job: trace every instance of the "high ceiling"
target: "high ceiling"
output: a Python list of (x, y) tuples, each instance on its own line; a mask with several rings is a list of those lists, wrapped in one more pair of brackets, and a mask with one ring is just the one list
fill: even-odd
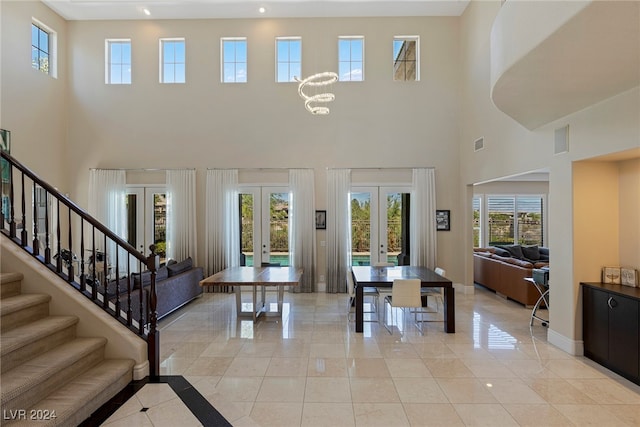
[[(424, 1), (416, 0), (402, 1), (362, 0), (284, 0), (275, 1), (261, 0), (89, 0), (43, 0), (43, 2), (67, 20), (179, 19), (242, 18), (319, 17), (363, 17), (386, 16), (460, 16), (471, 0), (430, 0)], [(264, 13), (259, 12), (260, 7), (264, 8)]]

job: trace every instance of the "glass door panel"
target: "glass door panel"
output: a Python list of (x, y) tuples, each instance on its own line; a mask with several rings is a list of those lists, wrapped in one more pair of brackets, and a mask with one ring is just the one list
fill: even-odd
[(289, 241), (288, 224), (289, 202), (289, 192), (284, 188), (268, 188), (266, 187), (262, 189), (262, 203), (264, 215), (262, 217), (262, 250), (261, 263), (285, 266), (289, 266)]
[(146, 256), (149, 255), (149, 248), (151, 244), (156, 244), (156, 252), (160, 257), (160, 263), (166, 262), (166, 190), (161, 186), (154, 187), (144, 186), (128, 186), (125, 202), (126, 210), (126, 234), (125, 239), (135, 248)]
[(136, 187), (128, 188), (125, 202), (126, 216), (127, 220), (125, 240), (140, 252), (145, 253), (144, 224), (144, 188)]
[[(240, 224), (241, 230), (240, 234), (241, 242), (241, 265), (248, 266), (254, 266), (256, 257), (255, 248), (260, 246), (260, 231), (255, 219), (260, 217), (260, 206), (257, 202), (260, 198), (260, 194), (254, 189), (242, 189), (240, 192)], [(260, 254), (258, 250), (258, 263), (260, 258)]]
[(393, 263), (394, 265), (398, 265), (398, 256), (402, 251), (402, 213), (403, 209), (402, 200), (402, 193), (390, 190), (386, 192), (386, 215), (383, 216), (386, 218), (386, 223), (381, 225), (382, 235), (386, 235), (386, 247), (381, 247), (380, 256), (380, 261)]
[(148, 203), (152, 203), (148, 211), (152, 213), (151, 229), (149, 231), (149, 235), (153, 243), (156, 247), (156, 254), (159, 255), (161, 264), (162, 263), (166, 262), (166, 194), (163, 189), (161, 192), (156, 190), (147, 194)]
[(372, 248), (377, 247), (377, 227), (371, 227), (375, 223), (373, 217), (377, 216), (377, 208), (372, 210), (372, 206), (377, 206), (377, 192), (371, 189), (359, 188), (354, 190), (350, 193), (351, 201), (351, 217), (352, 251), (352, 265), (371, 265), (372, 261)]

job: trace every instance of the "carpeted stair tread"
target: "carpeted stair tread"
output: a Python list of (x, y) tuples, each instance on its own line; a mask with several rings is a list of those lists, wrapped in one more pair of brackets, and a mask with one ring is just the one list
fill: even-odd
[(78, 318), (74, 316), (50, 316), (13, 329), (2, 334), (2, 340), (0, 343), (0, 356), (4, 356), (35, 341), (42, 339), (61, 330), (68, 328), (78, 323)]
[(14, 272), (2, 272), (4, 273), (0, 273), (0, 284), (3, 284), (23, 280), (24, 277), (22, 273)]
[(52, 298), (48, 295), (44, 294), (22, 294), (4, 298), (3, 298), (0, 304), (0, 316), (5, 316), (30, 307), (49, 302)]
[(32, 421), (26, 420), (10, 424), (15, 427), (32, 425), (43, 426), (54, 425), (58, 426), (62, 425), (77, 426), (132, 381), (132, 369), (135, 361), (128, 359), (107, 359), (85, 372), (66, 385), (55, 391), (29, 409), (27, 413), (40, 410), (49, 411), (55, 410), (55, 419), (50, 420)]
[(74, 316), (49, 316), (3, 332), (0, 342), (0, 352), (1, 360), (0, 369), (2, 373), (7, 372), (23, 363), (36, 357), (60, 345), (76, 338), (76, 326), (78, 322), (78, 318)]
[(2, 382), (1, 401), (4, 409), (6, 403), (15, 399), (34, 388), (39, 386), (59, 373), (72, 366), (87, 356), (104, 347), (107, 341), (105, 338), (76, 338), (75, 340), (65, 343), (2, 374)]
[(23, 273), (12, 273), (0, 273), (0, 298), (6, 298), (17, 295), (21, 294), (21, 286), (23, 278)]

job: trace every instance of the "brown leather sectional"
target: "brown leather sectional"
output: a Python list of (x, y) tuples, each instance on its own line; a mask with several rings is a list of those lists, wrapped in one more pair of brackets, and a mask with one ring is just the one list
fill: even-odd
[(540, 294), (532, 283), (524, 280), (527, 277), (532, 277), (532, 272), (533, 268), (540, 268), (544, 266), (548, 266), (548, 262), (531, 262), (511, 257), (500, 256), (493, 252), (492, 248), (474, 248), (474, 282), (494, 291), (498, 294), (521, 303), (527, 306), (533, 306), (537, 301), (540, 296)]

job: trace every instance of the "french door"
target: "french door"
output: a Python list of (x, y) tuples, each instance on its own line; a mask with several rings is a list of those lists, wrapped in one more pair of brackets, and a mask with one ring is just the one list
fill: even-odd
[(163, 186), (129, 186), (127, 189), (126, 202), (127, 222), (126, 231), (126, 241), (145, 255), (149, 255), (149, 247), (152, 243), (156, 245), (156, 252), (160, 257), (161, 262), (166, 262), (166, 188)]
[(247, 266), (256, 266), (267, 264), (285, 266), (289, 266), (289, 226), (288, 222), (289, 208), (289, 191), (287, 186), (275, 187), (244, 187), (240, 189), (241, 260)]
[(352, 250), (352, 265), (372, 265), (383, 262), (398, 264), (398, 256), (402, 251), (403, 247), (408, 247), (408, 242), (402, 242), (403, 230), (408, 226), (403, 219), (403, 210), (407, 209), (403, 196), (410, 193), (410, 187), (393, 187), (371, 186), (369, 187), (353, 187), (350, 194), (351, 200)]

